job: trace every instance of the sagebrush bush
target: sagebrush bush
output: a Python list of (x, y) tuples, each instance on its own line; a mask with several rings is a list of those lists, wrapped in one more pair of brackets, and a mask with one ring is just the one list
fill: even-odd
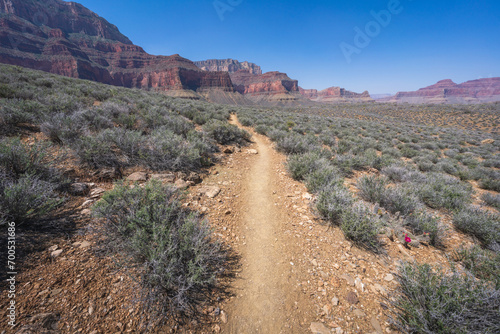
[(403, 215), (408, 215), (416, 211), (422, 206), (420, 201), (417, 196), (414, 195), (414, 190), (406, 186), (399, 185), (394, 187), (388, 188), (384, 191), (383, 196), (380, 201), (380, 204), (389, 211), (393, 213), (398, 212)]
[(276, 141), (277, 146), (278, 150), (287, 154), (299, 154), (321, 149), (319, 141), (315, 136), (311, 135), (304, 135), (298, 134), (294, 132), (287, 133), (281, 138)]
[(390, 318), (392, 322), (401, 332), (408, 333), (500, 333), (500, 291), (470, 274), (456, 271), (442, 272), (442, 268), (434, 268), (427, 264), (409, 263), (403, 263), (399, 268), (398, 280), (399, 285), (394, 296), (396, 300), (392, 302), (393, 312)]
[(443, 240), (444, 234), (444, 230), (440, 223), (439, 219), (433, 216), (425, 211), (418, 211), (407, 216), (404, 221), (406, 225), (410, 227), (410, 228), (414, 234), (419, 234), (428, 233), (430, 240), (430, 244), (436, 246), (441, 245)]
[(354, 202), (354, 198), (347, 188), (341, 184), (336, 183), (332, 183), (323, 187), (318, 193), (318, 198), (316, 203), (316, 207), (320, 214), (331, 222), (335, 224), (340, 224), (340, 219), (341, 213), (351, 206)]
[(140, 187), (131, 188), (123, 184), (116, 184), (114, 189), (106, 194), (93, 208), (94, 216), (106, 219), (106, 226), (110, 240), (108, 245), (113, 252), (124, 252), (131, 257), (133, 262), (141, 264), (143, 269), (140, 283), (143, 288), (150, 306), (162, 315), (177, 312), (188, 313), (209, 296), (211, 290), (217, 283), (217, 277), (224, 269), (227, 253), (219, 243), (214, 240), (207, 223), (196, 214), (182, 207), (179, 195), (174, 189), (163, 185), (159, 182), (151, 181)]
[(55, 159), (51, 159), (48, 152), (51, 146), (48, 142), (37, 142), (32, 145), (25, 144), (17, 137), (0, 140), (0, 171), (4, 171), (5, 174), (11, 177), (16, 178), (26, 175), (31, 175), (36, 176), (42, 180), (49, 181), (55, 181), (59, 179), (60, 174), (52, 165)]
[(372, 212), (369, 208), (359, 202), (349, 207), (345, 206), (340, 215), (340, 227), (346, 237), (362, 247), (375, 251), (379, 249), (380, 245), (377, 237), (381, 224), (379, 217)]
[(209, 137), (214, 139), (218, 143), (223, 145), (233, 143), (243, 144), (250, 141), (251, 136), (247, 131), (240, 129), (236, 126), (222, 121), (215, 120), (209, 122), (203, 126), (203, 130)]
[(499, 244), (500, 240), (500, 215), (487, 212), (476, 206), (467, 206), (454, 213), (453, 218), (453, 223), (456, 228), (479, 239), (484, 245), (499, 252), (500, 248)]
[(473, 190), (470, 184), (461, 182), (455, 178), (442, 174), (428, 174), (427, 182), (419, 185), (417, 191), (418, 195), (422, 201), (432, 208), (444, 208), (452, 210), (458, 209), (468, 204), (472, 200), (471, 197)]
[(357, 188), (359, 189), (359, 193), (360, 197), (368, 201), (376, 203), (380, 203), (384, 197), (385, 192), (388, 181), (385, 177), (381, 177), (374, 175), (368, 176), (366, 175), (357, 180)]
[(323, 166), (329, 165), (329, 162), (323, 154), (319, 151), (312, 151), (307, 153), (290, 155), (288, 157), (286, 166), (292, 177), (296, 180), (302, 180), (308, 175), (315, 170), (319, 169)]
[(79, 158), (81, 162), (95, 169), (107, 167), (122, 167), (126, 165), (126, 163), (117, 150), (113, 147), (112, 142), (105, 140), (106, 138), (101, 134), (97, 136), (87, 135), (79, 137), (75, 142), (71, 143), (71, 147)]
[(52, 211), (64, 201), (58, 196), (55, 190), (57, 186), (50, 182), (45, 181), (34, 175), (23, 175), (16, 179), (10, 178), (7, 174), (0, 172), (0, 216), (7, 217), (10, 221), (23, 222), (36, 219), (44, 216)]
[(498, 290), (500, 287), (500, 253), (495, 253), (481, 248), (481, 247), (475, 245), (469, 248), (461, 247), (453, 252), (452, 257), (454, 261), (460, 262), (463, 266), (477, 277), (494, 283)]
[(311, 171), (306, 175), (305, 179), (305, 183), (309, 192), (315, 193), (322, 189), (326, 185), (334, 183), (343, 184), (343, 179), (341, 174), (338, 169), (327, 162), (326, 162), (318, 166), (318, 168)]
[(498, 194), (493, 194), (485, 192), (481, 195), (481, 199), (488, 205), (494, 207), (498, 209), (500, 209), (500, 195)]

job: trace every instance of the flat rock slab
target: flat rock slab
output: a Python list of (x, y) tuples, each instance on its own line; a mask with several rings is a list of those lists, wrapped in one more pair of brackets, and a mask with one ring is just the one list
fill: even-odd
[(213, 198), (217, 196), (220, 192), (221, 190), (219, 187), (215, 186), (205, 186), (199, 188), (198, 191), (199, 194), (203, 194), (209, 198)]
[(314, 322), (310, 324), (310, 329), (313, 334), (331, 334), (331, 331), (323, 324), (319, 322)]
[(135, 172), (127, 177), (128, 182), (129, 181), (136, 182), (143, 182), (147, 181), (147, 173), (143, 172)]

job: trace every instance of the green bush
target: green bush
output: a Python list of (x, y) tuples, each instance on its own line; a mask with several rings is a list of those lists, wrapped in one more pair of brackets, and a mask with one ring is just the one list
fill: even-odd
[(323, 166), (329, 165), (329, 162), (323, 154), (319, 151), (313, 151), (302, 154), (298, 154), (290, 155), (288, 157), (286, 166), (292, 177), (296, 180), (301, 180), (305, 179), (307, 175), (320, 168)]
[(50, 158), (48, 151), (51, 146), (49, 143), (43, 142), (37, 142), (33, 145), (29, 145), (22, 143), (19, 137), (0, 140), (0, 171), (2, 171), (10, 177), (17, 178), (27, 175), (36, 176), (42, 180), (49, 181), (57, 180), (60, 176), (58, 171), (51, 166), (54, 160)]
[(214, 240), (207, 224), (196, 214), (182, 207), (179, 195), (174, 189), (163, 185), (159, 182), (151, 181), (140, 187), (131, 188), (122, 184), (116, 184), (114, 189), (106, 194), (93, 208), (94, 216), (106, 219), (107, 234), (110, 239), (108, 244), (113, 252), (125, 252), (133, 262), (141, 264), (144, 270), (140, 281), (150, 306), (162, 314), (177, 312), (187, 313), (205, 299), (217, 283), (217, 276), (223, 272), (227, 254), (219, 243)]
[(203, 126), (203, 130), (209, 137), (214, 139), (218, 143), (223, 145), (228, 144), (234, 143), (243, 144), (250, 141), (251, 136), (247, 131), (240, 129), (236, 126), (225, 122), (215, 120), (209, 122)]
[(359, 202), (350, 207), (345, 207), (340, 214), (340, 227), (346, 237), (360, 246), (376, 252), (380, 247), (377, 236), (381, 223), (378, 216), (372, 213), (370, 209), (366, 207), (361, 203)]
[(436, 246), (442, 244), (442, 241), (444, 232), (442, 227), (439, 222), (439, 219), (431, 215), (424, 211), (421, 211), (410, 214), (405, 220), (405, 224), (409, 226), (414, 234), (419, 234), (428, 233), (430, 238), (430, 244)]
[(316, 207), (320, 214), (334, 224), (339, 224), (342, 212), (351, 207), (354, 202), (352, 194), (342, 184), (332, 183), (327, 185), (319, 191), (317, 200)]
[(357, 187), (360, 191), (359, 192), (360, 197), (368, 201), (376, 203), (380, 203), (384, 197), (386, 189), (386, 185), (388, 184), (388, 180), (384, 177), (380, 177), (375, 175), (367, 176), (366, 175), (357, 180)]
[(495, 208), (500, 209), (500, 195), (498, 194), (493, 194), (485, 192), (481, 195), (481, 199), (488, 205)]
[(494, 283), (498, 290), (500, 287), (500, 254), (485, 250), (476, 245), (469, 248), (460, 247), (458, 250), (454, 251), (452, 257), (454, 261), (461, 262), (464, 267), (471, 272), (478, 278), (490, 281)]
[(500, 291), (493, 288), (488, 284), (475, 278), (471, 274), (454, 271), (443, 273), (440, 268), (434, 268), (427, 264), (404, 263), (400, 266), (398, 275), (399, 287), (394, 295), (396, 299), (392, 304), (391, 322), (403, 333), (496, 333), (500, 332)]
[(410, 215), (421, 207), (421, 203), (418, 198), (414, 195), (414, 191), (412, 188), (400, 185), (386, 189), (380, 202), (381, 205), (389, 211), (393, 213), (398, 212), (403, 215)]
[(45, 181), (34, 175), (24, 175), (16, 179), (10, 179), (7, 175), (0, 172), (0, 217), (3, 216), (12, 221), (23, 222), (39, 218), (48, 214), (64, 201), (58, 196), (55, 190), (56, 186), (52, 183)]
[(484, 211), (475, 206), (468, 206), (454, 213), (453, 218), (453, 223), (456, 228), (479, 239), (483, 244), (495, 250), (500, 251), (498, 243), (500, 240), (500, 215)]
[(419, 185), (417, 192), (421, 200), (427, 204), (430, 208), (443, 208), (455, 210), (460, 208), (471, 202), (472, 188), (470, 184), (460, 182), (459, 180), (444, 174), (429, 174), (427, 183)]

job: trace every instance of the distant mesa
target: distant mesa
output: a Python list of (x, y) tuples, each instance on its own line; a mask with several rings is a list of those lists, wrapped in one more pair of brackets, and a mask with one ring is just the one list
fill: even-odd
[(221, 71), (225, 72), (234, 73), (241, 70), (245, 70), (252, 74), (260, 75), (262, 72), (261, 67), (253, 63), (246, 61), (240, 62), (237, 60), (232, 59), (213, 59), (201, 61), (196, 61), (194, 62), (196, 66), (205, 71)]
[(299, 86), (299, 90), (302, 95), (312, 101), (323, 103), (330, 103), (353, 102), (372, 102), (374, 101), (367, 90), (362, 93), (358, 93), (352, 92), (340, 87), (332, 87), (319, 91), (315, 89), (304, 89)]
[(384, 102), (409, 103), (444, 103), (448, 104), (487, 103), (500, 101), (500, 77), (488, 78), (473, 80), (458, 84), (449, 79), (442, 80), (433, 85), (422, 88), (416, 91), (404, 92), (399, 92), (395, 95), (390, 97), (380, 99), (377, 101)]

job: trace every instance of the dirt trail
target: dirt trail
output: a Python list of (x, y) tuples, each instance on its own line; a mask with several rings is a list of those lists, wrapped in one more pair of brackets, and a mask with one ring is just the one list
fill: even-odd
[[(286, 299), (285, 283), (283, 279), (287, 271), (284, 267), (283, 260), (279, 253), (280, 243), (278, 238), (280, 219), (279, 206), (274, 206), (272, 184), (274, 176), (271, 153), (272, 149), (260, 136), (252, 136), (258, 153), (243, 182), (245, 191), (241, 196), (242, 202), (241, 222), (244, 226), (246, 243), (241, 250), (243, 261), (242, 279), (237, 282), (236, 291), (237, 297), (229, 314), (231, 320), (228, 325), (227, 331), (233, 333), (279, 333), (284, 329), (286, 321), (285, 303)], [(237, 124), (237, 120), (233, 119), (233, 124)]]

